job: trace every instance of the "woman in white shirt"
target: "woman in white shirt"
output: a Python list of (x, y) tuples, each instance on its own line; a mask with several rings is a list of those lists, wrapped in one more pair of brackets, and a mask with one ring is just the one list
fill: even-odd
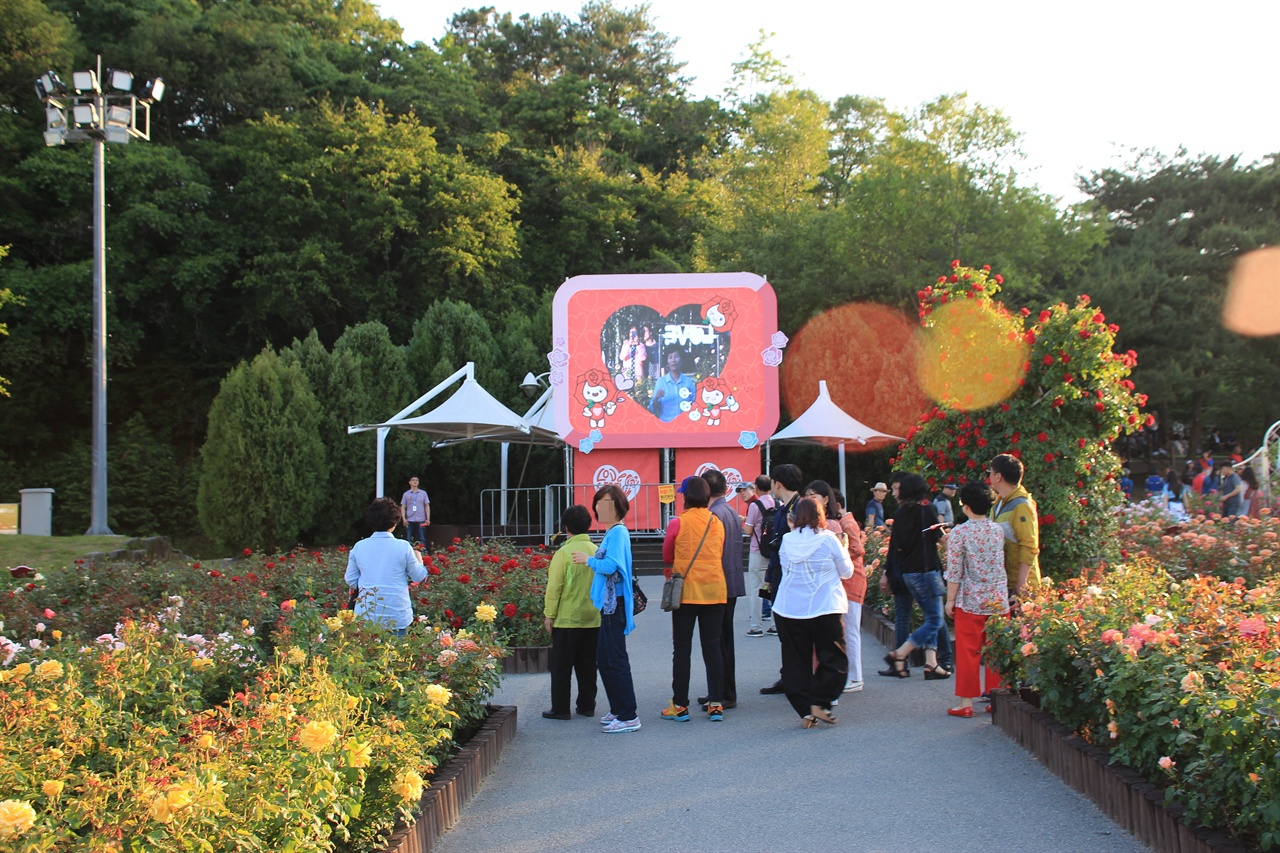
[(402, 636), (414, 619), (408, 584), (425, 580), (427, 573), (420, 558), (409, 542), (395, 537), (394, 532), (403, 520), (402, 507), (389, 497), (375, 499), (366, 511), (365, 520), (374, 531), (371, 536), (356, 543), (351, 549), (345, 579), (350, 588), (360, 590), (355, 609), (357, 615), (378, 623)]
[(837, 537), (827, 529), (824, 509), (819, 498), (808, 496), (799, 500), (788, 520), (792, 530), (783, 536), (779, 556), (782, 567), (782, 578), (773, 602), (773, 612), (782, 649), (782, 682), (787, 698), (801, 717), (803, 728), (811, 728), (819, 721), (834, 724), (837, 720), (831, 713), (832, 702), (838, 699), (847, 681), (848, 660), (844, 643), (843, 618), (848, 609), (848, 602), (841, 579), (852, 577), (853, 567), (848, 551)]

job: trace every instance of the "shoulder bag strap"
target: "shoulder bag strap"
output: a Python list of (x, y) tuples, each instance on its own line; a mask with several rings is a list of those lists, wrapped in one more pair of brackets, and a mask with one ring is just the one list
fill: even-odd
[(709, 532), (712, 520), (714, 516), (710, 517), (707, 526), (698, 545), (686, 571), (681, 577), (685, 577), (692, 568)]

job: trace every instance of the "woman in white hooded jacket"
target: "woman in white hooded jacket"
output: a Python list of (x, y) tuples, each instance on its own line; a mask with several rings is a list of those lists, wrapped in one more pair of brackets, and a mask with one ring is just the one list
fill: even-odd
[(848, 662), (844, 641), (843, 615), (848, 611), (848, 601), (840, 579), (852, 577), (853, 567), (847, 548), (840, 539), (825, 527), (825, 513), (820, 499), (811, 496), (800, 499), (788, 520), (793, 530), (783, 536), (779, 553), (783, 574), (774, 601), (773, 611), (781, 645), (783, 687), (788, 699), (801, 718), (803, 727), (810, 728), (820, 721), (834, 725), (836, 719), (831, 713), (832, 702), (840, 696), (847, 680)]

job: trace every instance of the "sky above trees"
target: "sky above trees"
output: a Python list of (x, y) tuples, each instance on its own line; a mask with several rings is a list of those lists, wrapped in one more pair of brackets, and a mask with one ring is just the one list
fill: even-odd
[[(720, 97), (738, 62), (762, 30), (777, 34), (767, 46), (775, 56), (785, 59), (797, 82), (829, 101), (854, 94), (884, 99), (890, 108), (904, 110), (943, 94), (966, 91), (972, 99), (1003, 111), (1023, 135), (1022, 181), (1070, 203), (1082, 200), (1075, 175), (1131, 162), (1131, 151), (1153, 149), (1170, 155), (1183, 146), (1192, 154), (1239, 155), (1248, 163), (1273, 151), (1280, 136), (1280, 113), (1272, 104), (1278, 71), (1273, 35), (1280, 30), (1280, 5), (1271, 0), (1192, 0), (1103, 2), (1099, 0), (1024, 2), (1001, 0), (850, 2), (846, 0), (650, 0), (650, 17), (660, 31), (679, 39), (673, 52), (693, 80), (692, 95)], [(431, 42), (441, 36), (454, 12), (485, 4), (463, 0), (384, 0), (376, 5), (405, 28), (406, 40)], [(492, 5), (513, 15), (557, 12), (576, 19), (582, 0), (520, 0)]]

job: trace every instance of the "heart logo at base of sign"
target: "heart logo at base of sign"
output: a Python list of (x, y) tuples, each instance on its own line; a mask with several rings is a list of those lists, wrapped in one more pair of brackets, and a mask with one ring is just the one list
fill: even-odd
[(593, 479), (593, 485), (598, 489), (607, 485), (616, 484), (621, 488), (629, 501), (634, 501), (640, 491), (641, 481), (639, 473), (631, 469), (626, 469), (619, 471), (614, 465), (603, 465), (594, 472)]
[[(699, 304), (687, 304), (676, 308), (664, 316), (648, 306), (636, 305), (622, 307), (611, 314), (602, 327), (600, 341), (602, 359), (618, 391), (629, 396), (648, 410), (659, 379), (670, 372), (668, 362), (674, 351), (680, 354), (677, 368), (681, 374), (687, 375), (695, 386), (707, 377), (721, 375), (727, 364), (730, 351), (730, 332), (719, 314)], [(697, 402), (691, 399), (681, 399), (679, 412), (688, 412)], [(667, 419), (672, 420), (676, 414), (674, 408)], [(712, 325), (711, 319), (719, 321), (719, 326)]]

